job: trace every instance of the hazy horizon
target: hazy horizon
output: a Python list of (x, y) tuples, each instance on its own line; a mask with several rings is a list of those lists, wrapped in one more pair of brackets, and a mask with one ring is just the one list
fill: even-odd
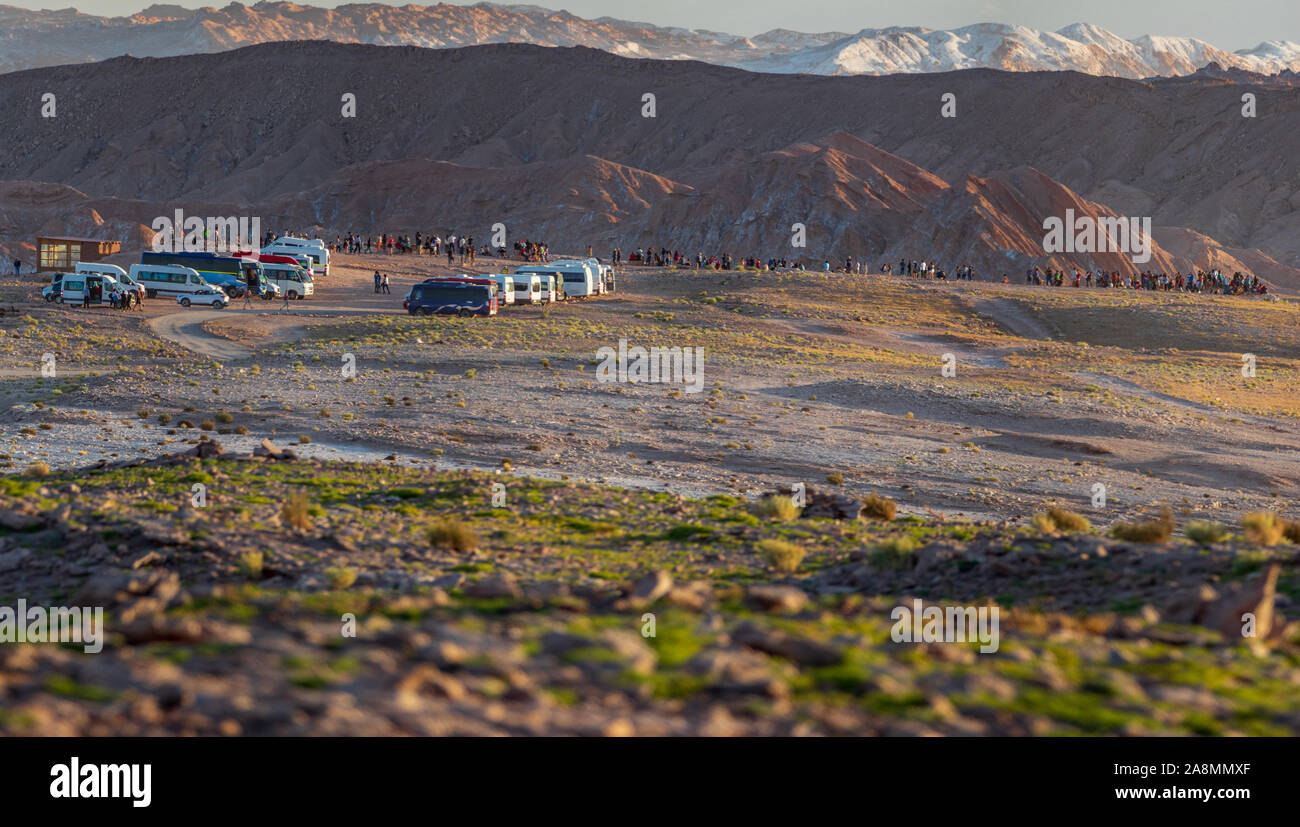
[[(808, 32), (838, 31), (853, 33), (868, 28), (919, 26), (934, 29), (953, 29), (980, 23), (1007, 23), (1044, 31), (1055, 31), (1074, 23), (1092, 23), (1127, 39), (1148, 35), (1194, 37), (1228, 50), (1250, 49), (1266, 41), (1285, 40), (1300, 41), (1300, 4), (1277, 0), (1241, 0), (1233, 4), (1212, 3), (1207, 0), (1152, 0), (1144, 5), (1125, 0), (1097, 0), (1085, 8), (1074, 2), (1019, 0), (915, 0), (900, 11), (898, 4), (887, 0), (824, 0), (792, 5), (782, 0), (751, 0), (743, 4), (702, 4), (692, 0), (660, 0), (652, 6), (633, 0), (564, 0), (558, 3), (499, 3), (495, 5), (534, 5), (568, 12), (587, 19), (605, 17), (690, 29), (704, 29), (749, 36), (779, 28)], [(56, 6), (101, 16), (129, 16), (154, 4), (140, 0), (84, 0), (78, 3)], [(37, 0), (10, 0), (6, 5), (30, 9), (51, 9), (51, 4)], [(228, 5), (185, 0), (160, 5), (178, 5), (189, 9)], [(339, 0), (321, 0), (305, 4), (329, 9), (348, 4)], [(457, 2), (453, 5), (477, 5), (469, 2)], [(407, 5), (390, 1), (384, 5)]]

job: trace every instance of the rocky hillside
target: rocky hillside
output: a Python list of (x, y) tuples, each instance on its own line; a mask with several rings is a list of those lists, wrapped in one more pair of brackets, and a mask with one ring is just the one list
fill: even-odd
[[(0, 107), (27, 115), (0, 120), (0, 181), (52, 183), (79, 191), (62, 208), (0, 194), (0, 240), (26, 240), (53, 218), (84, 228), (93, 208), (117, 237), (179, 207), (196, 214), (257, 214), (272, 226), (314, 227), (323, 232), (469, 232), (486, 239), (492, 223), (505, 222), (512, 238), (539, 236), (580, 247), (661, 245), (691, 251), (828, 259), (886, 254), (966, 259), (985, 274), (1006, 269), (1003, 248), (1028, 255), (1055, 207), (1082, 200), (1119, 215), (1146, 216), (1180, 247), (1173, 265), (1217, 261), (1215, 249), (1280, 284), (1295, 284), (1300, 251), (1300, 163), (1288, 149), (1300, 121), (1300, 103), (1285, 83), (1216, 76), (1142, 83), (1064, 73), (1012, 74), (978, 70), (938, 75), (842, 78), (764, 75), (690, 62), (623, 59), (597, 50), (508, 45), (441, 50), (293, 42), (165, 60), (133, 58), (0, 75)], [(999, 176), (1025, 166), (1041, 177), (1034, 198), (984, 192)], [(789, 244), (793, 223), (808, 226), (808, 248), (793, 251)], [(1258, 118), (1242, 118), (1240, 98), (1246, 89), (1258, 98)], [(57, 95), (58, 117), (40, 118), (40, 100), (48, 90)], [(941, 95), (956, 95), (957, 118), (940, 117)], [(356, 95), (357, 117), (341, 116), (343, 93)], [(643, 94), (656, 94), (656, 118), (642, 118)], [(1107, 266), (1078, 258), (1062, 265)]]

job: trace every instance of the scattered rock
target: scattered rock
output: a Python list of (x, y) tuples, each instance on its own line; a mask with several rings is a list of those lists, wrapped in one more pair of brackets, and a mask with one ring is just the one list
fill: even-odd
[(746, 593), (746, 601), (751, 607), (763, 612), (792, 613), (800, 611), (808, 602), (808, 595), (800, 589), (788, 586), (771, 586), (759, 585), (750, 587)]
[(763, 629), (750, 622), (745, 622), (736, 627), (731, 636), (733, 641), (737, 644), (770, 654), (781, 656), (802, 666), (828, 666), (840, 663), (844, 654), (835, 646), (799, 636), (775, 630)]
[(630, 604), (637, 608), (648, 607), (672, 590), (673, 582), (668, 572), (663, 570), (658, 570), (644, 576), (635, 583), (629, 598)]
[(522, 595), (522, 591), (513, 577), (507, 574), (501, 573), (464, 586), (463, 592), (466, 596), (479, 599), (516, 598)]
[(5, 572), (17, 569), (25, 559), (31, 556), (31, 550), (20, 548), (1, 554), (0, 555), (0, 572)]
[(213, 458), (219, 457), (224, 453), (224, 449), (220, 442), (213, 440), (206, 440), (198, 443), (194, 450), (194, 455), (200, 459)]

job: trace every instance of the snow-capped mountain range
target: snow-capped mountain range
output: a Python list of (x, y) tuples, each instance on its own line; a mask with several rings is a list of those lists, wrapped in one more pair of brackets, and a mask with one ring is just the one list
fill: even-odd
[(848, 75), (938, 72), (982, 67), (1014, 71), (1071, 70), (1089, 74), (1136, 78), (1190, 74), (1209, 64), (1266, 74), (1300, 70), (1300, 43), (1268, 40), (1251, 49), (1230, 52), (1195, 38), (1150, 35), (1128, 40), (1096, 26), (1079, 23), (1051, 33), (1008, 24), (986, 23), (949, 30), (903, 27), (843, 32), (806, 33), (777, 29), (752, 37), (603, 18), (591, 20), (535, 6), (479, 4), (473, 6), (352, 4), (329, 9), (284, 2), (262, 2), (249, 7), (235, 2), (221, 9), (155, 5), (128, 17), (96, 17), (70, 9), (33, 11), (0, 4), (0, 71), (94, 61), (126, 54), (157, 57), (216, 52), (264, 42), (315, 40), (440, 48), (510, 42), (552, 46), (588, 46), (628, 57), (695, 60), (764, 72)]

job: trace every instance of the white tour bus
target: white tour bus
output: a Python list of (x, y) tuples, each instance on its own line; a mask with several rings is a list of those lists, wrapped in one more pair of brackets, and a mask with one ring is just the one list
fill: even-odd
[(298, 266), (284, 263), (276, 263), (260, 262), (266, 279), (277, 285), (290, 300), (303, 299), (314, 294), (314, 281), (310, 272)]
[[(602, 294), (614, 292), (615, 286), (614, 270), (612, 266), (601, 263), (596, 257), (589, 257), (579, 261), (587, 264), (594, 269), (600, 284)], [(560, 263), (571, 263), (566, 261)]]
[(311, 240), (291, 237), (282, 237), (275, 240), (269, 245), (261, 249), (260, 253), (267, 254), (298, 256), (307, 256), (311, 261), (311, 271), (313, 276), (317, 278), (328, 275), (330, 254), (323, 241), (316, 239)]
[[(603, 295), (607, 292), (605, 283), (600, 270), (600, 266), (594, 259), (580, 260), (562, 260), (550, 262), (549, 266), (565, 272), (566, 290), (570, 295), (587, 296)], [(589, 291), (585, 293), (576, 292), (571, 286), (576, 280), (581, 287), (581, 280), (567, 274), (579, 267), (586, 272), (590, 281)]]
[[(212, 287), (195, 269), (174, 265), (132, 264), (130, 268), (130, 277), (145, 288), (147, 294), (151, 299), (157, 296), (170, 297), (195, 296), (208, 296), (204, 289)], [(208, 304), (209, 300), (205, 298), (201, 303)]]
[(565, 297), (585, 298), (599, 295), (598, 281), (593, 270), (583, 262), (560, 263), (556, 262), (548, 265), (549, 271), (554, 273), (563, 278)]
[(553, 263), (524, 265), (516, 269), (518, 275), (535, 274), (544, 277), (549, 275), (553, 278), (555, 288), (553, 292), (556, 302), (579, 296), (587, 296), (588, 292), (581, 292), (586, 281), (585, 271), (580, 271), (575, 268), (571, 268), (568, 276), (563, 272), (564, 268)]

